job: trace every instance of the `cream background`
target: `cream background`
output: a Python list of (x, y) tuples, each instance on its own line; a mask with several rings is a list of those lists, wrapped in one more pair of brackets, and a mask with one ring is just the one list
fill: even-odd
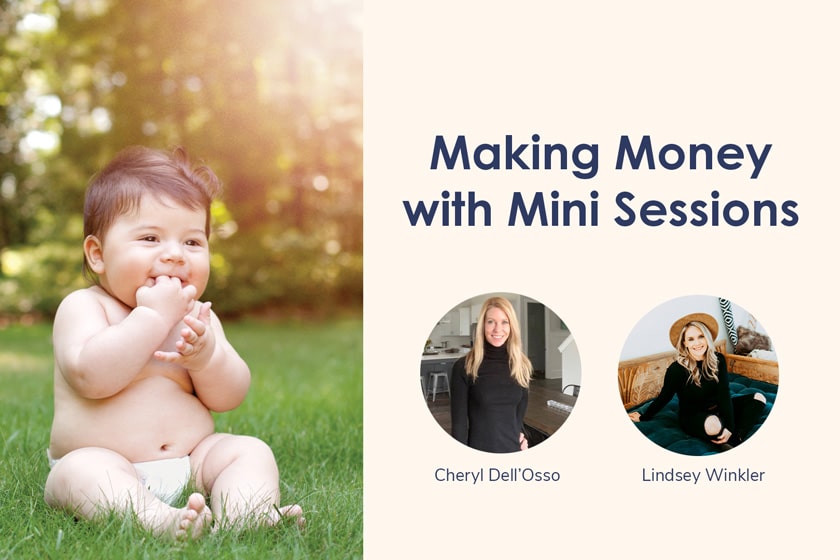
[[(681, 558), (733, 557), (737, 554), (824, 557), (838, 516), (824, 506), (838, 501), (836, 431), (829, 432), (840, 387), (831, 356), (838, 305), (835, 295), (837, 186), (837, 14), (831, 3), (626, 2), (394, 2), (367, 0), (365, 10), (365, 557), (374, 558), (550, 556)], [(430, 328), (452, 305), (475, 294), (496, 291), (528, 294), (560, 315), (574, 334), (580, 352), (585, 388), (570, 419), (547, 443), (523, 453), (496, 456), (473, 451), (446, 437), (428, 413), (418, 390), (419, 355)], [(625, 417), (617, 391), (616, 368), (625, 339), (642, 316), (668, 299), (697, 293), (723, 295), (758, 317), (780, 354), (782, 384), (774, 410), (764, 427), (744, 446), (715, 457), (684, 457), (647, 442)], [(524, 142), (535, 132), (548, 142), (599, 143), (601, 166), (596, 179), (575, 180), (569, 171), (431, 171), (429, 167), (434, 136), (465, 134), (470, 142), (501, 142), (508, 133)], [(799, 225), (792, 227), (620, 227), (613, 223), (615, 193), (628, 189), (640, 199), (707, 199), (716, 188), (722, 200), (798, 200)], [(749, 181), (749, 171), (613, 171), (617, 143), (621, 134), (651, 135), (654, 143), (774, 144), (760, 179)], [(548, 193), (557, 187), (564, 198), (587, 198), (591, 189), (600, 191), (601, 210), (599, 227), (506, 227), (506, 211), (512, 191)], [(475, 192), (494, 206), (492, 227), (410, 227), (401, 201), (433, 200), (445, 189)], [(432, 478), (437, 466), (459, 470), (522, 467), (561, 472), (560, 483), (446, 484)], [(763, 483), (642, 483), (642, 468), (692, 470), (708, 467), (748, 468), (767, 472)]]

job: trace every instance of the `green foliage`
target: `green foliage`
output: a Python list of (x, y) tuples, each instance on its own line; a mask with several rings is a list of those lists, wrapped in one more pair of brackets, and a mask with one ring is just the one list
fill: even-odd
[(52, 364), (49, 324), (0, 329), (0, 477), (0, 558), (76, 558), (80, 559), (183, 558), (362, 558), (362, 329), (358, 317), (322, 323), (278, 324), (255, 322), (230, 322), (224, 326), (230, 340), (251, 367), (253, 380), (248, 398), (237, 410), (216, 415), (217, 430), (253, 435), (266, 441), (274, 450), (280, 468), (282, 503), (301, 503), (308, 521), (304, 533), (289, 525), (240, 533), (222, 531), (206, 535), (197, 542), (173, 543), (153, 538), (136, 526), (133, 520), (114, 515), (96, 522), (78, 522), (65, 512), (50, 509), (43, 500), (43, 487), (48, 471), (46, 456), (52, 412)]
[(44, 315), (52, 313), (67, 293), (84, 285), (80, 275), (82, 258), (81, 251), (65, 242), (57, 241), (3, 253), (4, 268), (11, 268), (16, 272), (12, 278), (0, 278), (0, 314), (27, 314)]
[[(208, 296), (220, 311), (242, 313), (291, 305), (322, 310), (334, 305), (360, 306), (362, 278), (361, 61), (360, 0), (255, 0), (244, 5), (203, 0), (182, 2), (4, 1), (0, 24), (2, 51), (0, 62), (0, 235), (0, 315), (34, 311), (49, 314), (64, 294), (80, 284), (80, 276), (68, 277), (81, 259), (81, 230), (68, 226), (79, 222), (86, 180), (122, 148), (135, 143), (165, 149), (178, 144), (209, 165), (226, 184), (218, 235), (214, 240), (214, 275)], [(12, 264), (26, 260), (26, 274)], [(35, 250), (47, 242), (51, 249)]]
[(213, 248), (224, 255), (224, 262), (217, 258), (206, 299), (213, 301), (214, 308), (225, 315), (244, 309), (251, 310), (287, 306), (310, 309), (320, 315), (335, 307), (345, 307), (361, 300), (362, 268), (361, 256), (350, 252), (329, 250), (330, 240), (323, 229), (307, 235), (295, 228), (279, 228), (266, 225), (217, 243)]

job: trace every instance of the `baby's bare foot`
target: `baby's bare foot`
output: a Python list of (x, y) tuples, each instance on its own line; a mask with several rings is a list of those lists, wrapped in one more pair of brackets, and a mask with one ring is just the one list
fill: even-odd
[(289, 519), (294, 519), (299, 528), (304, 529), (306, 520), (303, 516), (302, 508), (297, 504), (293, 504), (277, 508), (275, 508), (278, 515), (276, 519), (275, 523)]
[(204, 531), (209, 524), (211, 517), (211, 511), (207, 506), (203, 495), (198, 493), (194, 493), (189, 496), (186, 507), (178, 511), (177, 520), (174, 533), (175, 539), (190, 539), (199, 537)]
[(141, 523), (159, 536), (167, 536), (176, 540), (192, 539), (200, 537), (209, 524), (212, 516), (203, 495), (198, 493), (194, 493), (189, 496), (186, 507), (180, 508), (173, 508), (161, 503), (154, 514), (148, 510), (146, 515), (139, 516)]

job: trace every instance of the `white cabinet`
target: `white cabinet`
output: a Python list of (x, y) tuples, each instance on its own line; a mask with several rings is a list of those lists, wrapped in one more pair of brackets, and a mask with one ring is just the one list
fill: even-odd
[(470, 307), (461, 307), (451, 311), (446, 315), (445, 320), (448, 324), (448, 330), (446, 334), (453, 336), (470, 336)]
[(456, 334), (462, 336), (470, 336), (471, 316), (469, 307), (462, 307), (457, 310), (458, 314), (458, 332), (452, 334)]

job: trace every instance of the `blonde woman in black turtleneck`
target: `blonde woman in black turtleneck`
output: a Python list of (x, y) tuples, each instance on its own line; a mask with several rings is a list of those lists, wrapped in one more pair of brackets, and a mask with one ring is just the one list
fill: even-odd
[(513, 306), (506, 298), (492, 297), (484, 302), (477, 322), (474, 345), (468, 354), (453, 365), (451, 380), (451, 412), (453, 437), (468, 446), (482, 451), (503, 453), (523, 450), (529, 447), (523, 428), (532, 368), (530, 361), (522, 350), (520, 327)]

